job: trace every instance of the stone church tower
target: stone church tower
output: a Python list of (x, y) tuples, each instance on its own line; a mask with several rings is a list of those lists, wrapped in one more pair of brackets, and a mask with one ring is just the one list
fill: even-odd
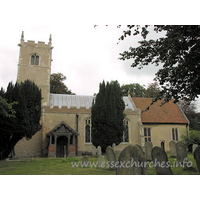
[(19, 46), (20, 46), (19, 60), (18, 67), (17, 82), (22, 82), (28, 79), (34, 81), (37, 86), (42, 90), (42, 105), (45, 106), (49, 105), (50, 83), (51, 66), (52, 56), (52, 50), (53, 48), (51, 42), (51, 34), (50, 36), (48, 45), (44, 43), (46, 42), (41, 42), (35, 43), (35, 41), (30, 41), (29, 39), (26, 43), (24, 40), (24, 32), (22, 32), (21, 39)]
[[(51, 71), (52, 51), (53, 47), (51, 41), (51, 34), (47, 45), (45, 42), (37, 42), (28, 40), (26, 43), (24, 40), (24, 32), (22, 32), (20, 44), (19, 43), (20, 48), (19, 57), (17, 77), (17, 83), (23, 82), (28, 79), (33, 81), (41, 89), (42, 95), (42, 107), (49, 106), (50, 90), (50, 77)], [(32, 139), (27, 141), (25, 138), (19, 141), (15, 147), (15, 152), (17, 157), (26, 156), (40, 156), (44, 153), (42, 152), (43, 140), (43, 131), (42, 129), (36, 133), (32, 138)], [(44, 120), (43, 122), (43, 117), (41, 117), (41, 123), (43, 126)], [(44, 115), (44, 109), (42, 109), (42, 116)]]

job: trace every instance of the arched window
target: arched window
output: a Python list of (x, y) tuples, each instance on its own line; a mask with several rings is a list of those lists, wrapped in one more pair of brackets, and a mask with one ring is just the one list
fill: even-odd
[(128, 119), (126, 118), (123, 123), (124, 123), (124, 129), (123, 133), (122, 142), (129, 142), (129, 132)]
[(85, 122), (85, 143), (91, 143), (92, 142), (91, 133), (91, 121), (90, 117), (86, 119)]
[(37, 54), (33, 54), (31, 57), (31, 65), (39, 65), (39, 56)]

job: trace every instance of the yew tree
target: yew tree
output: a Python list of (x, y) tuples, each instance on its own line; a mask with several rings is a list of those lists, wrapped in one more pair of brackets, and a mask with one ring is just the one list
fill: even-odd
[(103, 152), (105, 152), (106, 148), (110, 145), (111, 146), (114, 142), (117, 146), (120, 142), (121, 144), (123, 133), (124, 127), (123, 122), (124, 116), (123, 112), (125, 108), (125, 104), (124, 103), (121, 89), (119, 83), (116, 81), (107, 82), (107, 84), (103, 81), (104, 82), (100, 83), (99, 92), (96, 96), (94, 101), (93, 102), (91, 113), (92, 125), (92, 142), (94, 146), (101, 146)]
[(0, 160), (8, 157), (10, 152), (14, 158), (14, 148), (18, 141), (25, 137), (29, 141), (35, 133), (41, 129), (40, 121), (41, 113), (41, 91), (35, 83), (28, 80), (24, 82), (19, 84), (19, 83), (14, 84), (9, 82), (6, 93), (1, 92), (1, 96), (5, 99), (6, 103), (11, 106), (8, 111), (7, 115), (0, 115), (2, 117), (0, 121)]

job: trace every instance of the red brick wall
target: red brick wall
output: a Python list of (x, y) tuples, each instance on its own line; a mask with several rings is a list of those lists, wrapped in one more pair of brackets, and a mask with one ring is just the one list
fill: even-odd
[(55, 145), (51, 145), (53, 146), (49, 145), (49, 152), (55, 152)]
[(69, 147), (69, 156), (75, 156), (75, 146), (71, 145)]

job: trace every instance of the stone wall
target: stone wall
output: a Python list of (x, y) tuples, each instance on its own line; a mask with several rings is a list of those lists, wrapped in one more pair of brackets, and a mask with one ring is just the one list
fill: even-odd
[(160, 147), (161, 147), (161, 142), (164, 142), (165, 146), (165, 151), (170, 151), (169, 143), (172, 139), (172, 128), (177, 128), (178, 130), (178, 138), (179, 142), (181, 139), (181, 135), (186, 133), (186, 125), (176, 124), (154, 124), (156, 125), (149, 124), (151, 125), (146, 124), (142, 127), (147, 128), (151, 128), (151, 142), (153, 143), (153, 147), (157, 146)]
[(42, 143), (42, 131), (38, 131), (32, 138), (33, 139), (27, 140), (24, 138), (18, 142), (15, 146), (15, 156), (18, 157), (37, 157), (42, 155), (41, 149)]

